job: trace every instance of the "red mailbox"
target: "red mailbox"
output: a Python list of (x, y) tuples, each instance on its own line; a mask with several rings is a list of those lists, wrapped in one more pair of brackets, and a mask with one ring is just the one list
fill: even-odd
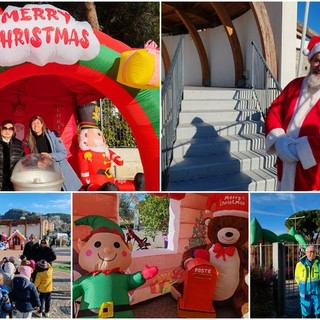
[(206, 260), (200, 258), (196, 258), (189, 261), (186, 266), (183, 294), (178, 303), (178, 316), (188, 318), (212, 318), (216, 317), (216, 312), (212, 305), (212, 299), (215, 288), (217, 277), (217, 270)]

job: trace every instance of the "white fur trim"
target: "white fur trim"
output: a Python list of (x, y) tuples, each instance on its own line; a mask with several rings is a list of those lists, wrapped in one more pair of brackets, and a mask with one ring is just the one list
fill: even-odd
[(89, 172), (83, 172), (85, 173), (81, 173), (81, 177), (89, 177)]
[(308, 114), (316, 104), (320, 98), (320, 89), (313, 94), (309, 95), (308, 90), (307, 80), (306, 77), (303, 81), (297, 104), (295, 107), (294, 112), (287, 129), (287, 136), (294, 138), (299, 138), (299, 133), (304, 121)]
[(310, 52), (309, 49), (305, 48), (306, 49), (302, 49), (304, 50), (302, 51), (305, 56), (308, 56)]
[[(299, 136), (300, 129), (306, 117), (310, 111), (318, 101), (320, 97), (320, 90), (314, 94), (310, 96), (307, 95), (307, 81), (305, 77), (302, 84), (301, 89), (297, 103), (295, 107), (294, 112), (287, 129), (287, 136), (294, 138), (298, 138)], [(296, 174), (296, 163), (283, 163), (283, 174), (281, 180), (281, 185), (279, 189), (281, 191), (294, 191), (295, 178)], [(304, 138), (301, 142), (301, 147), (300, 144), (300, 137), (297, 146), (297, 151), (302, 164), (304, 168), (309, 166), (313, 166), (314, 160), (312, 152), (308, 142), (304, 142)], [(312, 157), (309, 157), (311, 153)]]
[(240, 217), (247, 218), (248, 220), (248, 213), (247, 211), (235, 210), (220, 210), (222, 211), (217, 211), (213, 213), (213, 218), (225, 216), (229, 216)]
[(295, 178), (296, 174), (296, 162), (291, 163), (283, 162), (283, 173), (281, 182), (281, 186), (279, 190), (280, 191), (294, 191)]
[(307, 137), (306, 136), (299, 138), (299, 142), (296, 147), (297, 147), (297, 151), (299, 156), (299, 158), (304, 169), (306, 170), (316, 165), (317, 163), (313, 155), (313, 153)]
[(281, 137), (285, 135), (285, 133), (284, 129), (280, 128), (276, 128), (272, 130), (271, 130), (266, 137), (266, 151), (268, 154), (272, 154), (276, 152), (275, 149), (274, 145), (277, 140)]
[(318, 44), (315, 44), (309, 52), (308, 55), (308, 60), (310, 61), (314, 55), (320, 52), (320, 43), (316, 43)]

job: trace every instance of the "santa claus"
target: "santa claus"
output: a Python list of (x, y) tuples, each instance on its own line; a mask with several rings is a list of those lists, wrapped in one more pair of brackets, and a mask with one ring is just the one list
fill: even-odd
[(320, 37), (311, 37), (308, 47), (303, 53), (307, 56), (310, 64), (310, 70), (307, 76), (295, 79), (289, 83), (278, 97), (271, 105), (267, 113), (265, 126), (266, 130), (266, 149), (268, 154), (276, 153), (278, 158), (277, 160), (278, 190), (283, 191), (297, 191), (320, 190), (320, 91)]
[(97, 188), (109, 182), (114, 183), (115, 179), (111, 171), (112, 162), (122, 167), (123, 163), (123, 159), (112, 151), (107, 145), (104, 135), (97, 125), (98, 113), (97, 107), (95, 103), (88, 103), (90, 104), (83, 105), (78, 108), (78, 116), (81, 130), (79, 137), (79, 145), (78, 160), (82, 184), (87, 185), (91, 185), (91, 190), (95, 185)]

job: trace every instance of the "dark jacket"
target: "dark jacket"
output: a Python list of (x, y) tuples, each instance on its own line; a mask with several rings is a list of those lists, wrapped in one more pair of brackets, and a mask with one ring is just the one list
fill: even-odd
[(35, 252), (35, 261), (37, 262), (43, 259), (47, 261), (47, 262), (51, 264), (52, 262), (56, 260), (56, 256), (54, 252), (50, 247), (46, 246), (42, 247), (40, 246)]
[(15, 165), (25, 154), (22, 142), (16, 138), (13, 137), (10, 141), (9, 144), (3, 141), (0, 136), (0, 190), (7, 191), (14, 191), (13, 186), (10, 179), (13, 169)]
[(30, 241), (28, 242), (27, 242), (25, 246), (23, 251), (23, 255), (25, 255), (27, 259), (27, 260), (31, 260), (31, 259), (36, 261), (36, 251), (39, 247), (39, 243), (37, 242), (33, 243)]
[(41, 305), (40, 302), (39, 295), (36, 288), (33, 283), (22, 275), (16, 275), (13, 280), (13, 289), (11, 293), (11, 298), (15, 303), (16, 309), (22, 312), (28, 312), (33, 311), (35, 307), (39, 307)]

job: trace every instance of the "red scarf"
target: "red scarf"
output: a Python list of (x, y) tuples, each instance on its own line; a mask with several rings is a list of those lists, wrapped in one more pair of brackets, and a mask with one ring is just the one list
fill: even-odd
[(213, 252), (217, 254), (215, 256), (218, 260), (222, 255), (224, 262), (226, 259), (226, 255), (231, 256), (233, 256), (234, 253), (236, 248), (233, 246), (227, 247), (223, 247), (220, 243), (216, 243), (214, 247)]
[(96, 270), (92, 272), (91, 272), (87, 275), (91, 275), (95, 276), (101, 273), (106, 274), (104, 275), (108, 275), (114, 272), (117, 273), (123, 273), (121, 272), (120, 272), (120, 268), (115, 268), (111, 270)]

